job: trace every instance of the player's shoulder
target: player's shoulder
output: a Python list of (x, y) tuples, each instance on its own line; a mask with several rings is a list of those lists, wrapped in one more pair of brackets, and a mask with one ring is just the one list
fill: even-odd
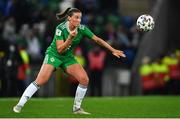
[(88, 27), (86, 25), (80, 24), (78, 28), (81, 30), (84, 30)]
[(65, 25), (66, 22), (65, 21), (61, 23), (55, 28), (61, 30), (62, 30), (66, 28), (66, 23)]

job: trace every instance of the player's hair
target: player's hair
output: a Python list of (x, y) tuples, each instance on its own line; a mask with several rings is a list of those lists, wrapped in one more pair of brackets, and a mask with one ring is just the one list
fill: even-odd
[(81, 13), (81, 11), (79, 9), (75, 8), (69, 8), (71, 7), (68, 8), (64, 11), (56, 14), (56, 16), (57, 20), (62, 21), (64, 21), (69, 15), (70, 17), (74, 14), (72, 13)]

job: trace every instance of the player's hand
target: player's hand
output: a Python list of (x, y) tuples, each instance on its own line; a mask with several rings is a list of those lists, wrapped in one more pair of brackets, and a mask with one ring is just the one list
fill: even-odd
[(70, 31), (69, 38), (72, 39), (77, 35), (77, 30), (73, 30), (75, 31)]
[(122, 57), (126, 57), (126, 56), (123, 51), (119, 50), (114, 49), (116, 50), (112, 51), (112, 54), (117, 57), (119, 58)]

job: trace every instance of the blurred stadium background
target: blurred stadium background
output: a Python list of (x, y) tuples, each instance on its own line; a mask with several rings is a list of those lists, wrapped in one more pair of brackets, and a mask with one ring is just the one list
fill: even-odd
[[(98, 46), (88, 39), (83, 39), (80, 45), (75, 51), (75, 55), (78, 60), (86, 70), (90, 78), (90, 83), (87, 96), (94, 96), (98, 97), (105, 96), (119, 96), (154, 95), (180, 95), (180, 42), (179, 38), (180, 30), (180, 9), (178, 0), (174, 1), (170, 0), (89, 0), (0, 0), (0, 97), (20, 97), (25, 89), (35, 78), (39, 70), (43, 60), (45, 50), (51, 42), (55, 31), (55, 27), (58, 23), (55, 18), (55, 14), (70, 6), (78, 8), (83, 11), (82, 23), (88, 26), (96, 34), (101, 37), (114, 47), (123, 50), (127, 56), (127, 58), (117, 59), (104, 49)], [(41, 88), (35, 95), (34, 97), (73, 97), (76, 89), (77, 83), (73, 78), (68, 76), (59, 68), (52, 76), (48, 83)], [(152, 32), (144, 33), (138, 32), (136, 29), (136, 18), (143, 14), (149, 14), (153, 16), (155, 20), (155, 28)]]

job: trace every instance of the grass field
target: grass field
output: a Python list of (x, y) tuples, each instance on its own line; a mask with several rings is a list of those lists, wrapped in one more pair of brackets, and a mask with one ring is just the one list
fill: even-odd
[(112, 97), (94, 98), (86, 97), (86, 98), (83, 103), (83, 106), (85, 110), (93, 114), (89, 115), (76, 115), (72, 114), (72, 108), (73, 98), (33, 98), (26, 104), (21, 113), (17, 114), (12, 111), (12, 107), (17, 103), (18, 99), (16, 98), (0, 98), (0, 118), (6, 118), (4, 117), (12, 118), (16, 117), (17, 118), (30, 117), (35, 118), (39, 117), (44, 118), (52, 118), (56, 117), (63, 118), (85, 118), (83, 117), (90, 118), (143, 118), (147, 118), (145, 117), (154, 118), (154, 117), (161, 118), (167, 117), (176, 118), (180, 118), (180, 96), (148, 96), (144, 97), (138, 96), (140, 97), (121, 97), (117, 98)]

